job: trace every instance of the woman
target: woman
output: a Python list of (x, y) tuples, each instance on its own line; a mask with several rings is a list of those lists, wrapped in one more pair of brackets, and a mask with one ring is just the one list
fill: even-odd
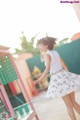
[(46, 53), (45, 56), (45, 65), (46, 67), (43, 73), (39, 79), (34, 82), (34, 84), (41, 82), (42, 82), (42, 81), (48, 73), (49, 71), (51, 76), (51, 77), (46, 97), (49, 98), (56, 98), (61, 97), (66, 105), (67, 109), (68, 112), (71, 119), (72, 120), (76, 120), (75, 114), (74, 112), (74, 108), (80, 115), (80, 105), (76, 102), (75, 98), (75, 94), (74, 91), (78, 88), (80, 87), (80, 75), (77, 75), (68, 71), (68, 69), (66, 65), (58, 53), (58, 52), (53, 49), (56, 43), (55, 41), (56, 39), (52, 37), (44, 37), (46, 38), (41, 38), (38, 43), (38, 45), (40, 52), (44, 52)]

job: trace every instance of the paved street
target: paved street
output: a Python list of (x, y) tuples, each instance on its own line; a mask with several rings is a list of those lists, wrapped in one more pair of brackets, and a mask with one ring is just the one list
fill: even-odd
[[(46, 91), (41, 92), (38, 96), (32, 98), (32, 100), (38, 115), (40, 119), (41, 120), (70, 120), (70, 119), (67, 112), (66, 107), (62, 99), (61, 98), (55, 99), (46, 99), (45, 97)], [(80, 104), (80, 90), (76, 91), (76, 99), (79, 104)], [(77, 116), (77, 120), (80, 120), (80, 115), (75, 112), (76, 116)], [(33, 119), (35, 120), (35, 118)]]

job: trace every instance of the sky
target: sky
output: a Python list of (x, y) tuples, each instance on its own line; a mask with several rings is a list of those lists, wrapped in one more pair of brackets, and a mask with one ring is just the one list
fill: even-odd
[(75, 33), (80, 31), (80, 24), (78, 19), (71, 4), (69, 3), (60, 3), (60, 1), (58, 0), (0, 0), (0, 45), (4, 45), (9, 46), (13, 48), (19, 47), (20, 43), (20, 38), (22, 34), (22, 30), (23, 31), (25, 36), (26, 36), (29, 41), (31, 37), (32, 37), (38, 33), (39, 33), (37, 36), (38, 39), (45, 36), (46, 34), (46, 32), (49, 36), (56, 37), (59, 39), (62, 39), (68, 37), (70, 38)]

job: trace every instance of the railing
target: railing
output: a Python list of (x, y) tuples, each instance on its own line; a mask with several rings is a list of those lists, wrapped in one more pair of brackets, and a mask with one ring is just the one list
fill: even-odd
[[(18, 107), (14, 108), (14, 111), (17, 116), (17, 120), (30, 120), (34, 118), (35, 114), (36, 113), (32, 110), (30, 110), (29, 106), (28, 108), (28, 103), (26, 103)], [(11, 120), (11, 119), (10, 118), (10, 120)]]

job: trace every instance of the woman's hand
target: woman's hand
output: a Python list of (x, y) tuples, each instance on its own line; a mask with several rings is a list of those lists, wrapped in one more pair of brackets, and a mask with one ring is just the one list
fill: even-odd
[(34, 85), (38, 84), (42, 82), (42, 80), (38, 79), (33, 82)]

